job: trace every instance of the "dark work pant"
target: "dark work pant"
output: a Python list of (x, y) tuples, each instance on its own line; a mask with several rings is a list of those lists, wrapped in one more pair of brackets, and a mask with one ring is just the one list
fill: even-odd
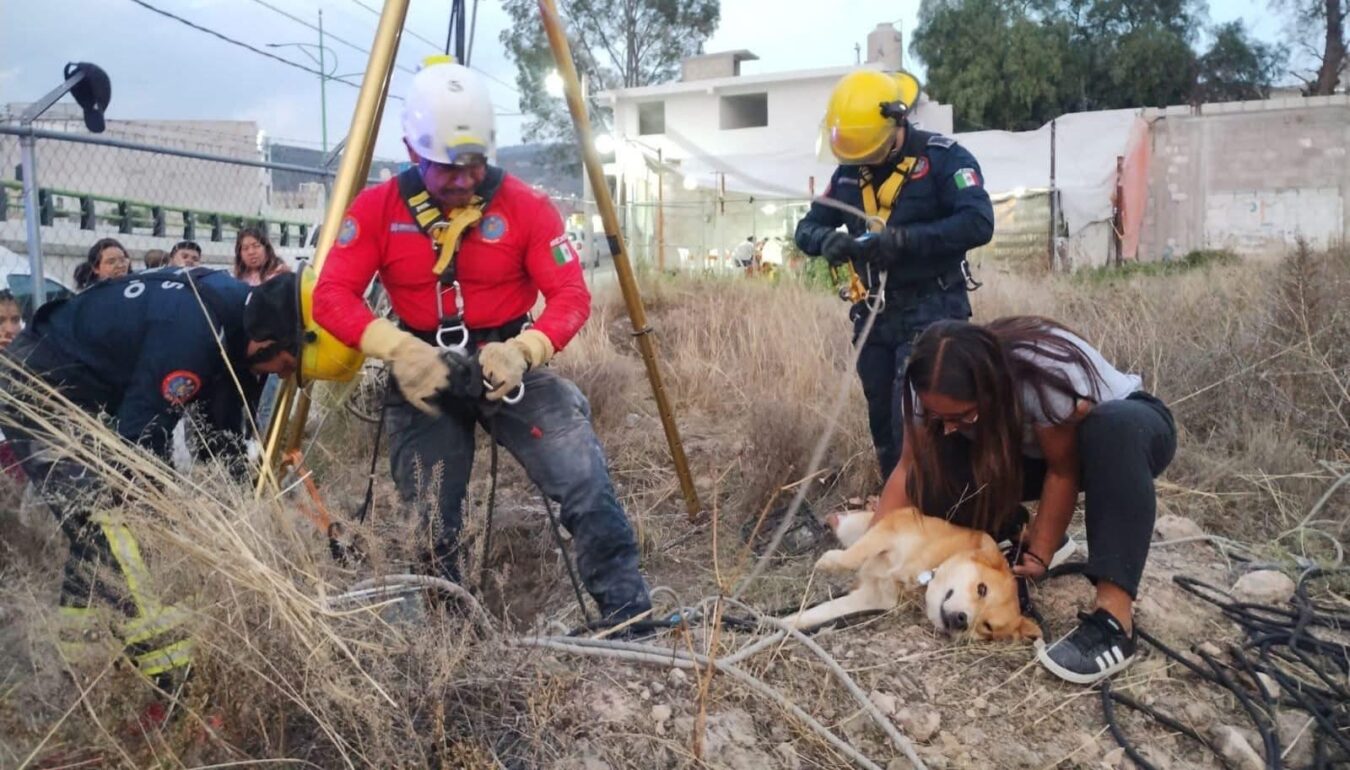
[[(883, 481), (889, 477), (900, 459), (903, 437), (901, 426), (901, 384), (914, 339), (936, 321), (947, 319), (964, 321), (970, 318), (972, 312), (964, 284), (944, 291), (935, 290), (931, 293), (887, 305), (879, 316), (860, 353), (857, 367), (867, 404), (869, 426)], [(866, 310), (860, 303), (852, 309), (855, 345), (867, 318)]]
[[(1078, 449), (1089, 553), (1087, 575), (1094, 581), (1107, 580), (1135, 596), (1149, 551), (1156, 512), (1155, 478), (1168, 467), (1176, 451), (1176, 429), (1171, 413), (1162, 401), (1142, 391), (1125, 399), (1105, 402), (1095, 407), (1078, 427)], [(939, 442), (943, 466), (954, 483), (949, 493), (934, 492), (919, 503), (923, 512), (969, 526), (975, 514), (972, 500), (962, 500), (961, 491), (974, 488), (970, 458), (971, 440), (959, 434), (951, 434)], [(1047, 470), (1045, 460), (1024, 456), (1022, 500), (1038, 500)], [(999, 540), (1015, 536), (1022, 522), (1015, 510), (1000, 531), (989, 533)], [(1008, 501), (1009, 509), (1017, 508), (1015, 501)]]
[(545, 369), (528, 372), (524, 378), (525, 394), (517, 405), (503, 405), (489, 421), (476, 403), (462, 402), (435, 418), (412, 408), (393, 387), (386, 416), (390, 433), (390, 469), (403, 502), (414, 506), (429, 529), (436, 570), (449, 579), (458, 580), (457, 556), (464, 498), (473, 463), (475, 424), (494, 431), (497, 439), (521, 464), (532, 481), (560, 507), (560, 521), (572, 535), (580, 579), (598, 603), (602, 616), (616, 622), (651, 608), (647, 588), (638, 570), (638, 550), (635, 535), (618, 501), (609, 475), (605, 455), (591, 424), (589, 403), (573, 383)]
[(117, 607), (129, 616), (135, 616), (135, 608), (123, 585), (107, 582), (107, 575), (116, 573), (118, 565), (105, 534), (92, 517), (92, 512), (112, 502), (99, 476), (83, 465), (65, 457), (30, 438), (16, 426), (6, 428), (14, 436), (13, 445), (23, 471), (34, 483), (39, 496), (49, 507), (69, 542), (69, 552), (65, 565), (59, 601), (64, 606), (87, 607), (97, 601)]

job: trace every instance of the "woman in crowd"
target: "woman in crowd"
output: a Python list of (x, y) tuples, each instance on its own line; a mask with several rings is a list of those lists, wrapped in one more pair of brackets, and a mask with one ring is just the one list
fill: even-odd
[(77, 290), (82, 290), (100, 281), (125, 275), (130, 271), (130, 261), (126, 251), (120, 242), (113, 238), (103, 238), (95, 242), (88, 252), (86, 261), (75, 268), (74, 276)]
[[(1050, 646), (1038, 645), (1037, 658), (1053, 673), (1073, 683), (1090, 684), (1121, 670), (1132, 661), (1136, 646), (1132, 612), (1151, 539), (1156, 510), (1154, 479), (1169, 465), (1176, 448), (1176, 430), (1170, 411), (1160, 400), (1141, 389), (1141, 377), (1119, 371), (1077, 334), (1055, 321), (1037, 317), (1009, 317), (985, 325), (943, 320), (928, 328), (915, 342), (902, 387), (902, 412), (906, 427), (901, 461), (885, 485), (878, 509), (891, 512), (915, 503), (924, 513), (1015, 540), (1015, 573), (1032, 580), (1043, 576), (1064, 539), (1080, 490), (1085, 493), (1085, 522), (1089, 549), (1087, 575), (1097, 586), (1093, 612), (1079, 612), (1080, 625)], [(1023, 500), (1038, 500), (1038, 513), (1024, 529)]]
[(236, 238), (235, 249), (234, 274), (236, 278), (252, 286), (257, 286), (281, 273), (290, 271), (277, 255), (265, 231), (256, 227), (246, 227), (239, 231)]

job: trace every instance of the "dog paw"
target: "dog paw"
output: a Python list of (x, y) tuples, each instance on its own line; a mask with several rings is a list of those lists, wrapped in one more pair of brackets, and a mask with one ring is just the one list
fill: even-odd
[(821, 571), (845, 571), (848, 569), (844, 562), (844, 551), (840, 549), (833, 549), (826, 552), (819, 557), (815, 565), (815, 569)]

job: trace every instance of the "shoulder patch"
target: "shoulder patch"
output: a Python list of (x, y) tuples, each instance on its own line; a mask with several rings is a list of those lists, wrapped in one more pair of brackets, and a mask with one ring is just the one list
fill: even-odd
[(564, 234), (558, 236), (550, 242), (551, 252), (556, 265), (563, 266), (570, 262), (577, 261), (579, 262), (579, 258), (569, 238)]
[(945, 148), (949, 148), (956, 144), (956, 140), (951, 137), (940, 135), (936, 135), (929, 137), (928, 146), (933, 146)]
[(201, 387), (201, 379), (196, 373), (185, 370), (175, 370), (166, 375), (161, 384), (161, 394), (167, 402), (175, 406), (182, 406), (193, 398), (199, 391)]
[(500, 241), (505, 235), (508, 229), (507, 221), (505, 217), (497, 213), (492, 213), (483, 218), (479, 226), (479, 230), (483, 240), (489, 243), (494, 243)]
[(971, 187), (976, 187), (982, 184), (979, 174), (974, 168), (960, 168), (953, 176), (953, 180), (957, 189), (959, 190)]
[(348, 215), (341, 222), (336, 240), (336, 245), (345, 247), (355, 240), (359, 232), (359, 228), (356, 220), (352, 216)]

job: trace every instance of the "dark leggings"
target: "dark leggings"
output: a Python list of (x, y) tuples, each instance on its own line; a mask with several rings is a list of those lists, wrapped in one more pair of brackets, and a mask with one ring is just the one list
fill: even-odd
[[(1122, 400), (1109, 401), (1096, 406), (1078, 427), (1078, 449), (1089, 554), (1086, 575), (1094, 581), (1107, 580), (1135, 597), (1149, 550), (1156, 511), (1156, 497), (1153, 480), (1171, 463), (1177, 445), (1174, 420), (1165, 403), (1141, 390)], [(972, 488), (970, 454), (971, 440), (954, 433), (938, 442), (944, 468), (953, 476), (953, 490)], [(922, 510), (931, 515), (944, 516), (955, 523), (969, 525), (975, 512), (971, 500), (957, 503), (961, 496), (936, 492), (920, 502)], [(1039, 499), (1046, 472), (1044, 459), (1024, 457), (1022, 501)], [(997, 540), (1015, 537), (1027, 518), (1020, 506), (994, 536)]]

